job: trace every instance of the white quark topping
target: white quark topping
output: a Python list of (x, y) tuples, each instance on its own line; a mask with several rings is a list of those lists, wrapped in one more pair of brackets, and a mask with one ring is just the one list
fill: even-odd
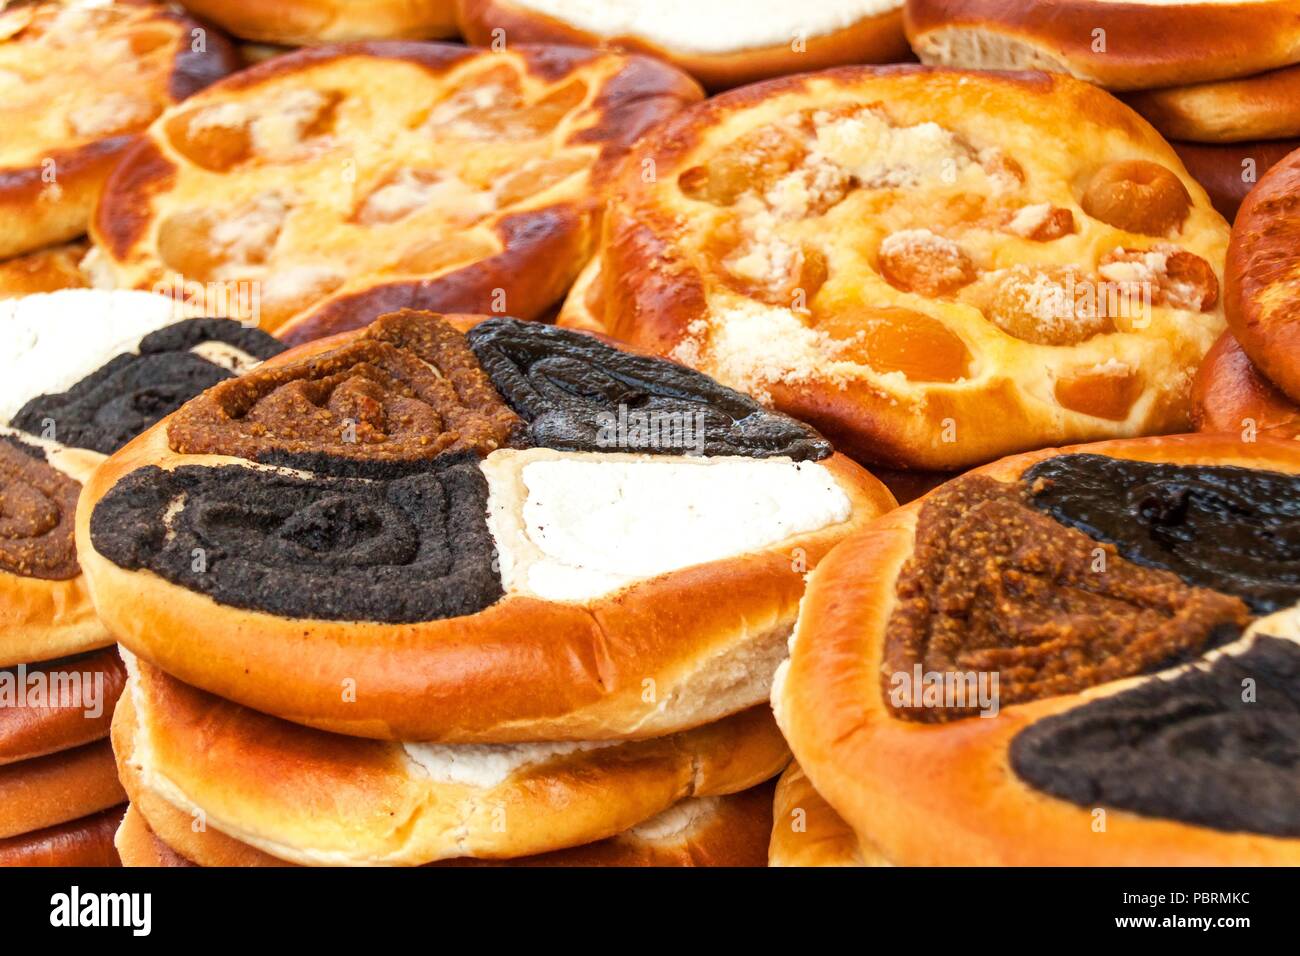
[(597, 742), (571, 741), (484, 745), (467, 744), (455, 745), (424, 743), (404, 743), (405, 752), (435, 783), (464, 785), (488, 790), (503, 783), (515, 772), (566, 755), (616, 745), (619, 741)]
[(550, 16), (601, 37), (639, 37), (675, 53), (714, 54), (788, 44), (796, 40), (826, 35), (902, 6), (902, 0), (816, 0), (807, 3), (796, 0), (695, 0), (514, 0), (514, 5)]
[(698, 824), (716, 812), (720, 799), (716, 797), (688, 798), (680, 801), (659, 814), (631, 828), (630, 833), (634, 836), (647, 841), (659, 841), (677, 838), (693, 829)]
[(39, 395), (65, 391), (114, 357), (135, 350), (141, 338), (181, 318), (172, 299), (146, 292), (73, 289), (0, 300), (0, 340), (5, 343), (0, 355), (0, 423), (8, 423), (27, 401)]
[(756, 552), (795, 535), (812, 532), (849, 519), (850, 501), (826, 467), (815, 463), (796, 463), (788, 459), (704, 458), (632, 455), (558, 454), (525, 463), (517, 474), (523, 488), (502, 489), (509, 471), (498, 466), (510, 453), (494, 452), (484, 469), (489, 481), (489, 525), (496, 540), (505, 590), (557, 601), (589, 601), (632, 583), (684, 568)]

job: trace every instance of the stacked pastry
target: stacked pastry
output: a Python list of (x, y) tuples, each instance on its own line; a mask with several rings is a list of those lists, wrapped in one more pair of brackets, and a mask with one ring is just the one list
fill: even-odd
[(922, 62), (982, 69), (1033, 69), (1069, 73), (1118, 93), (1171, 141), (1190, 171), (1204, 185), (1219, 210), (1231, 221), (1242, 199), (1269, 167), (1300, 145), (1300, 116), (1292, 106), (1300, 89), (1300, 5), (1293, 0), (1216, 0), (1212, 2), (1133, 3), (1122, 0), (1034, 0), (1013, 4), (990, 0), (907, 0), (905, 29)]
[(790, 865), (1295, 865), (1300, 859), (1300, 783), (1295, 742), (1300, 731), (1300, 513), (1300, 447), (1293, 441), (1190, 435), (1099, 443), (1015, 456), (971, 472), (878, 520), (834, 550), (812, 573), (787, 662), (779, 670), (772, 695), (777, 718), (798, 761), (778, 786), (771, 862)]
[(0, 301), (0, 334), (8, 345), (0, 365), (0, 634), (0, 864), (102, 865), (113, 861), (112, 838), (124, 799), (106, 737), (125, 676), (111, 637), (94, 613), (76, 555), (73, 527), (78, 494), (98, 463), (150, 424), (208, 386), (283, 349), (274, 339), (227, 320), (180, 320), (170, 300), (145, 293), (76, 290)]
[[(584, 846), (561, 860), (740, 862), (762, 854), (770, 819), (769, 795), (744, 794), (782, 770), (789, 755), (765, 702), (802, 594), (804, 571), (847, 534), (894, 504), (881, 485), (804, 426), (679, 365), (610, 348), (587, 335), (505, 318), (479, 322), (408, 311), (384, 316), (364, 331), (301, 347), (195, 399), (111, 458), (89, 482), (78, 512), (78, 536), (88, 580), (104, 623), (122, 642), (130, 680), (114, 721), (114, 750), (135, 811), (119, 839), (129, 860), (170, 850), (192, 863), (423, 864), (462, 858), (513, 860)], [(737, 834), (757, 832), (754, 807), (765, 800), (761, 836), (741, 847)]]
[(1195, 385), (1197, 427), (1200, 431), (1232, 433), (1249, 442), (1260, 432), (1300, 436), (1300, 315), (1295, 306), (1295, 292), (1300, 281), (1300, 243), (1293, 210), (1300, 197), (1300, 152), (1291, 153), (1268, 172), (1244, 202), (1233, 228), (1227, 259), (1225, 305), (1230, 328), (1211, 350), (1199, 371)]

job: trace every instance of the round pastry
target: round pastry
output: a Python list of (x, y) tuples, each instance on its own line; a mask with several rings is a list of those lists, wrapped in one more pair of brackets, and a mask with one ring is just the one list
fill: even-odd
[(669, 736), (641, 741), (576, 741), (511, 745), (441, 745), (367, 740), (310, 729), (252, 711), (187, 686), (141, 660), (126, 657), (132, 675), (114, 721), (113, 741), (122, 776), (131, 782), (135, 802), (144, 790), (184, 813), (190, 821), (283, 860), (306, 865), (415, 865), (458, 857), (513, 858), (587, 843), (620, 834), (690, 796), (705, 797), (738, 792), (775, 776), (789, 759), (768, 707), (760, 705), (719, 722)]
[(221, 27), (234, 36), (263, 43), (296, 46), (362, 40), (430, 39), (451, 37), (456, 34), (455, 0), (183, 0), (183, 5), (196, 15)]
[(481, 46), (522, 43), (556, 43), (606, 47), (657, 56), (692, 74), (710, 89), (723, 89), (791, 73), (807, 72), (850, 63), (892, 62), (907, 58), (910, 52), (902, 30), (902, 0), (821, 0), (813, 5), (792, 0), (714, 0), (706, 5), (684, 0), (607, 0), (595, 4), (578, 0), (459, 0), (460, 23), (468, 42)]
[[(1176, 86), (1248, 75), (1300, 62), (1300, 3), (1295, 0), (1137, 0), (908, 0), (905, 12), (905, 31), (921, 62), (976, 69), (1044, 70), (1067, 73), (1110, 89), (1125, 90)], [(1176, 38), (1176, 42), (1159, 42), (1157, 38)]]
[[(510, 860), (479, 860), (468, 858), (440, 861), (432, 866), (598, 866), (621, 867), (648, 866), (763, 866), (772, 813), (772, 786), (763, 784), (732, 795), (688, 799), (614, 837), (591, 844)], [(194, 818), (154, 796), (145, 810), (133, 800), (114, 839), (125, 866), (293, 866), (211, 829), (195, 831)]]
[(39, 866), (76, 867), (113, 867), (121, 865), (114, 844), (114, 837), (126, 808), (118, 805), (93, 815), (26, 834), (0, 839), (0, 867), (32, 867)]
[(851, 867), (892, 865), (871, 846), (862, 843), (854, 832), (814, 788), (797, 763), (792, 763), (778, 780), (773, 804), (773, 827), (771, 833), (768, 862), (772, 867)]
[(224, 37), (154, 2), (37, 1), (6, 4), (0, 11), (0, 112), (6, 134), (0, 145), (0, 259), (72, 239), (85, 232), (95, 198), (114, 163), (161, 111), (239, 67), (237, 55)]
[(283, 345), (264, 333), (229, 320), (183, 319), (171, 299), (146, 293), (66, 290), (0, 301), (0, 334), (8, 346), (0, 356), (0, 667), (54, 659), (113, 643), (95, 614), (80, 571), (73, 534), (76, 504), (83, 482), (104, 457), (200, 391), (284, 349)]
[(1262, 176), (1273, 166), (1300, 146), (1300, 139), (1219, 144), (1175, 142), (1171, 144), (1190, 173), (1206, 190), (1216, 209), (1230, 222), (1234, 220), (1241, 203)]
[(89, 247), (85, 241), (77, 241), (40, 250), (0, 262), (0, 300), (62, 289), (85, 287), (90, 284), (78, 266)]
[(1300, 723), (1300, 613), (1291, 607), (1300, 599), (1300, 447), (1291, 441), (1191, 435), (1051, 449), (1008, 458), (956, 479), (843, 543), (812, 574), (787, 664), (778, 673), (773, 696), (778, 721), (807, 776), (857, 834), (899, 865), (1182, 865), (1295, 863), (1300, 860), (1300, 802), (1296, 801)]
[(601, 248), (600, 291), (586, 296), (611, 336), (677, 359), (814, 425), (859, 461), (942, 472), (1044, 444), (1179, 430), (1188, 426), (1190, 379), (1223, 325), (1218, 288), (1228, 228), (1167, 144), (1137, 115), (1098, 89), (1070, 78), (1040, 74), (971, 74), (913, 66), (847, 68), (775, 81), (718, 96), (673, 118), (636, 148), (614, 190)]
[(1297, 304), (1297, 290), (1300, 286), (1300, 230), (1293, 212), (1300, 192), (1300, 149), (1273, 165), (1244, 200), (1234, 226), (1225, 269), (1225, 308), (1232, 333), (1250, 358), (1266, 377), (1293, 401), (1300, 401), (1300, 308)]
[(65, 750), (107, 737), (114, 707), (125, 681), (125, 671), (116, 650), (108, 648), (83, 655), (40, 664), (22, 665), (0, 671), (0, 766)]
[(1194, 418), (1198, 432), (1239, 433), (1244, 440), (1250, 440), (1261, 431), (1273, 429), (1284, 430), (1300, 426), (1300, 406), (1290, 400), (1266, 379), (1253, 364), (1230, 332), (1225, 332), (1208, 354), (1197, 375), (1194, 385)]
[(1293, 107), (1300, 94), (1300, 66), (1290, 66), (1244, 78), (1135, 92), (1125, 97), (1126, 101), (1145, 117), (1168, 139), (1203, 143), (1230, 143), (1300, 137), (1300, 118)]
[(118, 781), (112, 750), (107, 739), (73, 749), (0, 766), (0, 838), (29, 833), (91, 815), (124, 802), (125, 796)]
[(628, 148), (644, 131), (702, 94), (690, 77), (650, 59), (555, 47), (519, 47), (500, 54), (445, 44), (373, 42), (305, 49), (253, 66), (163, 115), (117, 168), (98, 206), (90, 228), (116, 286), (149, 289), (182, 283), (228, 290), (225, 315), (259, 322), (294, 343), (355, 328), (379, 314), (404, 307), (536, 317), (559, 300), (592, 250), (607, 182)]
[(185, 682), (270, 714), (337, 732), (387, 739), (492, 743), (656, 737), (713, 721), (764, 701), (796, 613), (805, 573), (838, 540), (894, 504), (886, 489), (810, 429), (680, 365), (620, 351), (587, 335), (514, 319), (485, 320), (465, 334), (437, 315), (408, 311), (383, 316), (365, 331), (288, 352), (237, 381), (219, 384), (129, 445), (97, 470), (80, 502), (78, 541), (101, 618), (126, 647)]

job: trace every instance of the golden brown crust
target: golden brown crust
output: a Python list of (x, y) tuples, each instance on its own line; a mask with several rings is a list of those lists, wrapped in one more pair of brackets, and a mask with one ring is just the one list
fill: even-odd
[[(1300, 3), (1289, 0), (1269, 2), (1153, 3), (1088, 0), (908, 0), (905, 15), (906, 34), (922, 61), (974, 68), (1045, 69), (1069, 73), (1111, 89), (1149, 89), (1243, 76), (1300, 62)], [(1160, 42), (1155, 38), (1175, 38), (1177, 42)]]
[(1168, 139), (1202, 143), (1228, 143), (1300, 137), (1300, 118), (1295, 115), (1294, 104), (1300, 95), (1300, 66), (1290, 66), (1244, 78), (1136, 92), (1125, 97), (1126, 102), (1143, 115)]
[(1244, 200), (1234, 226), (1225, 269), (1225, 308), (1230, 328), (1243, 349), (1266, 377), (1291, 399), (1300, 402), (1300, 303), (1294, 293), (1300, 274), (1300, 218), (1295, 213), (1300, 200), (1300, 149), (1275, 164)]
[(761, 705), (721, 722), (663, 738), (584, 749), (516, 767), (504, 777), (434, 778), (399, 744), (332, 735), (271, 718), (188, 687), (139, 660), (114, 722), (113, 747), (138, 800), (144, 787), (204, 825), (279, 858), (307, 864), (418, 864), (457, 857), (510, 858), (591, 842), (623, 832), (687, 797), (735, 793), (768, 779), (784, 767), (789, 755), (767, 707)]
[(457, 32), (454, 0), (184, 0), (184, 6), (197, 16), (216, 24), (235, 36), (264, 43), (297, 46), (358, 40), (421, 39), (440, 39), (454, 36)]
[(115, 867), (121, 865), (114, 843), (114, 836), (126, 808), (120, 804), (93, 815), (37, 831), (0, 840), (0, 867)]
[[(214, 30), (205, 30), (203, 51), (193, 50), (192, 32), (204, 29), (194, 20), (154, 4), (127, 0), (81, 14), (82, 25), (68, 26), (70, 41), (63, 47), (40, 39), (55, 23), (68, 24), (57, 3), (40, 3), (9, 8), (0, 24), (20, 26), (15, 33), (0, 37), (0, 67), (27, 86), (29, 101), (21, 101), (11, 116), (33, 120), (33, 130), (9, 131), (10, 146), (0, 156), (0, 259), (75, 238), (85, 231), (95, 199), (116, 161), (136, 142), (137, 135), (158, 112), (239, 67), (238, 55), (228, 41)], [(47, 84), (59, 84), (59, 108), (70, 112), (60, 127), (48, 123), (52, 89), (33, 85), (36, 78)], [(62, 96), (63, 89), (94, 92), (96, 81), (108, 84), (89, 102)], [(141, 76), (122, 71), (133, 61), (144, 71)], [(118, 108), (124, 120), (105, 113)], [(51, 127), (64, 131), (51, 138)]]
[(1235, 218), (1241, 203), (1257, 182), (1272, 166), (1300, 147), (1300, 138), (1288, 140), (1214, 144), (1170, 142), (1191, 175), (1205, 188), (1216, 209), (1231, 223)]
[(85, 241), (77, 241), (52, 247), (0, 262), (0, 299), (73, 288), (85, 287), (89, 284), (86, 277), (79, 269), (79, 264), (89, 247)]
[(1246, 434), (1274, 428), (1292, 428), (1300, 426), (1300, 406), (1292, 402), (1267, 380), (1254, 365), (1230, 332), (1225, 332), (1208, 354), (1198, 373), (1194, 384), (1195, 420), (1198, 431)]
[(773, 820), (768, 861), (773, 867), (839, 867), (888, 866), (893, 865), (869, 844), (864, 845), (854, 832), (814, 788), (797, 763), (792, 763), (778, 780), (773, 804)]
[(804, 49), (796, 51), (790, 43), (715, 54), (702, 54), (670, 49), (636, 36), (602, 37), (552, 17), (519, 7), (508, 0), (458, 0), (459, 20), (467, 41), (478, 46), (489, 46), (501, 36), (509, 43), (548, 43), (598, 47), (651, 55), (669, 62), (698, 79), (708, 90), (721, 90), (793, 73), (808, 72), (854, 63), (887, 63), (908, 59), (910, 51), (902, 28), (902, 7), (866, 18), (831, 33), (807, 37)]
[[(440, 861), (430, 866), (604, 866), (608, 867), (739, 866), (755, 867), (765, 865), (765, 843), (771, 824), (773, 787), (770, 783), (718, 798), (700, 798), (708, 804), (702, 819), (685, 832), (660, 839), (642, 838), (634, 830), (592, 844), (509, 860), (479, 860), (468, 858)], [(195, 833), (192, 818), (159, 798), (146, 796), (147, 803), (132, 801), (115, 838), (125, 866), (293, 866), (211, 829)]]
[[(210, 308), (256, 319), (294, 344), (359, 327), (377, 315), (403, 308), (538, 317), (560, 299), (593, 248), (607, 184), (626, 150), (644, 131), (703, 94), (690, 77), (654, 60), (559, 47), (518, 47), (499, 54), (449, 44), (375, 41), (302, 49), (246, 69), (159, 118), (115, 171), (90, 227), (118, 287), (171, 287), (172, 275), (236, 291)], [(423, 107), (398, 108), (397, 99)]]
[[(1236, 832), (1224, 832), (1108, 808), (1105, 834), (1095, 833), (1091, 810), (1051, 797), (1023, 783), (1010, 768), (1007, 754), (1011, 739), (1032, 722), (1129, 685), (1121, 680), (1090, 690), (1002, 708), (996, 719), (969, 718), (958, 723), (929, 724), (895, 718), (883, 698), (879, 668), (887, 622), (895, 604), (895, 581), (913, 549), (919, 502), (894, 511), (836, 549), (812, 576), (792, 645), (791, 661), (778, 676), (773, 698), (779, 722), (808, 778), (856, 831), (899, 865), (1207, 865), (1296, 863), (1297, 841)], [(1300, 472), (1300, 445), (1268, 438), (1249, 443), (1225, 435), (1187, 435), (1042, 450), (1001, 460), (978, 471), (999, 480), (1015, 480), (1030, 464), (1063, 452), (1083, 451), (1143, 461), (1264, 467), (1290, 473)]]
[(125, 797), (118, 780), (112, 752), (107, 739), (73, 749), (0, 767), (0, 838), (31, 832), (93, 814), (123, 802)]
[[(101, 739), (108, 735), (112, 713), (125, 681), (125, 671), (116, 649), (110, 647), (83, 656), (27, 665), (24, 673), (27, 680), (42, 679), (43, 686), (55, 688), (48, 699), (42, 700), (43, 706), (0, 707), (0, 766), (65, 750)], [(100, 695), (91, 700), (83, 690), (81, 694), (62, 695), (61, 687), (89, 688), (91, 693)]]
[[(132, 652), (192, 685), (267, 713), (327, 730), (377, 738), (469, 742), (655, 737), (725, 716), (762, 699), (728, 684), (705, 691), (717, 667), (746, 658), (755, 675), (781, 652), (803, 590), (803, 576), (836, 542), (895, 504), (887, 490), (864, 470), (839, 454), (822, 463), (849, 499), (853, 511), (848, 521), (774, 544), (760, 552), (706, 564), (638, 583), (584, 605), (547, 602), (513, 594), (473, 616), (408, 624), (289, 619), (217, 604), (205, 594), (169, 583), (149, 572), (124, 570), (94, 551), (88, 529), (94, 505), (122, 478), (143, 465), (225, 464), (232, 458), (175, 455), (168, 446), (168, 418), (122, 449), (90, 478), (78, 507), (78, 551), (106, 627)], [(324, 351), (326, 344), (313, 344), (275, 358), (279, 365)], [(357, 688), (356, 700), (348, 703), (339, 690), (346, 686)], [(652, 702), (645, 700), (645, 680), (656, 682)], [(299, 665), (304, 658), (314, 661), (308, 674)], [(326, 343), (338, 347), (356, 334)], [(490, 665), (482, 656), (491, 646)]]
[[(586, 306), (615, 338), (685, 362), (816, 426), (848, 455), (887, 467), (946, 471), (1039, 445), (1184, 430), (1189, 424), (1191, 376), (1223, 325), (1217, 279), (1229, 234), (1226, 225), (1167, 144), (1137, 115), (1098, 89), (1067, 77), (1038, 74), (972, 74), (921, 67), (855, 67), (777, 80), (722, 94), (669, 120), (630, 157), (607, 211), (601, 246), (602, 290)], [(959, 292), (929, 294), (923, 286), (902, 287), (872, 251), (892, 241), (946, 244), (952, 235), (968, 246), (978, 267), (963, 272)], [(1162, 302), (1159, 274), (1130, 288), (1104, 271), (1135, 250), (1192, 255), (1206, 281), (1195, 305)], [(802, 149), (809, 113), (819, 150), (889, 137), (879, 153), (846, 145), (845, 171), (864, 167), (880, 186), (849, 186), (843, 197), (815, 179), (828, 173), (808, 151), (782, 180), (784, 156), (769, 141), (795, 140)], [(1112, 326), (1095, 329), (1071, 315), (1055, 330), (1032, 302), (1043, 278), (1073, 307), (1125, 295)], [(1089, 184), (1129, 164), (1160, 172), (1170, 202), (1138, 203), (1120, 189), (1109, 203), (1098, 201)], [(1042, 240), (1011, 230), (1019, 214), (1049, 208), (1067, 214), (1070, 231)], [(1158, 206), (1164, 219), (1186, 218), (1165, 236), (1127, 231), (1116, 212)], [(928, 120), (955, 132), (950, 145), (902, 138)], [(792, 282), (788, 289), (737, 285), (741, 269)], [(926, 192), (900, 187), (914, 152)], [(738, 232), (745, 257), (714, 249), (720, 235)], [(971, 157), (999, 149), (1003, 164), (979, 168)], [(972, 170), (968, 178), (944, 178), (944, 163)], [(814, 187), (776, 189), (808, 172)], [(1062, 344), (1036, 336), (1054, 330), (1075, 339)], [(898, 155), (882, 172), (869, 157)], [(1055, 293), (1050, 288), (1038, 304), (1052, 313)], [(803, 259), (797, 276), (778, 265)], [(1021, 279), (1011, 264), (1033, 262)], [(1002, 295), (1025, 298), (1006, 308)], [(711, 196), (716, 169), (723, 188)]]

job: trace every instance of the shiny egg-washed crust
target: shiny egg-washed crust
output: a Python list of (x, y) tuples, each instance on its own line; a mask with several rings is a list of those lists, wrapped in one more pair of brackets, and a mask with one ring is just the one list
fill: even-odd
[(1214, 206), (1229, 223), (1233, 222), (1242, 202), (1258, 181), (1269, 169), (1300, 146), (1300, 139), (1214, 144), (1183, 142), (1170, 142), (1189, 172), (1206, 190)]
[(1279, 434), (1294, 432), (1300, 435), (1300, 406), (1291, 401), (1267, 380), (1254, 365), (1230, 332), (1225, 332), (1208, 354), (1197, 374), (1193, 389), (1194, 410), (1193, 417), (1198, 431), (1232, 433), (1246, 436), (1252, 432), (1268, 431)]
[(978, 69), (1037, 69), (1071, 74), (1112, 90), (1147, 89), (1244, 76), (1300, 62), (1300, 3), (1295, 0), (1198, 3), (1147, 3), (1116, 0), (907, 0), (904, 25), (913, 49), (924, 62)]
[[(192, 33), (202, 27), (190, 18), (144, 0), (122, 0), (84, 12), (85, 24), (63, 49), (31, 38), (57, 16), (61, 3), (12, 4), (0, 14), (0, 76), (17, 76), (17, 88), (4, 87), (9, 124), (18, 116), (18, 129), (9, 126), (0, 150), (0, 258), (15, 256), (84, 234), (97, 195), (117, 160), (137, 141), (139, 132), (160, 112), (241, 66), (233, 46), (216, 30), (206, 29), (204, 51), (194, 51)], [(124, 116), (119, 122), (110, 111), (115, 108)], [(134, 71), (139, 65), (148, 69), (143, 76)], [(134, 44), (120, 51), (117, 44)]]
[(79, 269), (79, 263), (90, 247), (83, 240), (39, 250), (0, 262), (0, 299), (16, 297), (71, 288), (81, 288), (89, 285), (87, 278)]
[[(754, 867), (766, 865), (766, 841), (771, 827), (773, 786), (769, 783), (720, 797), (690, 798), (702, 810), (684, 831), (653, 839), (641, 836), (634, 829), (595, 843), (515, 859), (489, 860), (462, 858), (434, 862), (429, 866), (741, 866)], [(121, 765), (122, 779), (132, 802), (115, 839), (125, 866), (229, 866), (270, 867), (296, 866), (209, 828), (195, 831), (195, 818), (139, 785), (138, 776), (126, 765)]]
[(123, 802), (125, 795), (119, 783), (112, 750), (107, 739), (72, 749), (0, 767), (0, 839), (39, 830), (93, 814)]
[(61, 706), (56, 700), (51, 707), (0, 707), (0, 766), (59, 752), (104, 738), (108, 735), (114, 707), (125, 682), (125, 670), (115, 648), (110, 647), (79, 657), (39, 664), (27, 664), (26, 674), (29, 680), (38, 672), (53, 672), (55, 676), (77, 674), (81, 687), (96, 680), (95, 675), (102, 675), (101, 713), (94, 717), (87, 716), (89, 701)]
[(1245, 78), (1134, 92), (1125, 96), (1125, 101), (1143, 115), (1168, 139), (1214, 144), (1300, 137), (1300, 116), (1294, 108), (1300, 93), (1300, 66), (1290, 66)]
[[(705, 564), (640, 582), (584, 605), (548, 602), (525, 596), (508, 596), (473, 616), (408, 624), (290, 619), (218, 604), (204, 594), (170, 583), (148, 571), (126, 571), (94, 551), (88, 528), (94, 505), (121, 479), (142, 466), (223, 465), (240, 460), (214, 455), (178, 455), (169, 449), (166, 418), (107, 461), (87, 483), (78, 505), (77, 534), (81, 566), (89, 571), (104, 626), (132, 652), (188, 683), (258, 710), (325, 730), (389, 740), (439, 740), (451, 743), (655, 738), (721, 718), (760, 702), (770, 659), (780, 651), (797, 614), (804, 569), (812, 567), (834, 544), (896, 504), (886, 487), (839, 453), (822, 462), (852, 503), (848, 521), (773, 544), (763, 551)], [(353, 340), (355, 331), (301, 346), (268, 360), (264, 368), (308, 358)], [(364, 691), (345, 703), (339, 689), (345, 679)], [(655, 680), (657, 704), (643, 701), (645, 679)], [(467, 329), (475, 319), (452, 315), (450, 322)], [(743, 662), (747, 673), (743, 680), (732, 670)]]
[(117, 805), (101, 812), (62, 824), (0, 840), (0, 867), (119, 867), (121, 863), (115, 844), (115, 834), (128, 807)]
[(642, 133), (703, 94), (690, 77), (655, 60), (560, 47), (518, 47), (499, 54), (450, 44), (376, 41), (303, 49), (250, 67), (159, 118), (114, 172), (90, 227), (118, 287), (149, 288), (176, 272), (188, 280), (257, 283), (259, 300), (233, 304), (293, 344), (355, 328), (372, 316), (406, 307), (535, 318), (560, 299), (594, 247), (606, 186), (623, 155)]
[(666, 61), (689, 73), (711, 90), (725, 89), (792, 73), (807, 72), (852, 63), (886, 63), (907, 59), (910, 52), (902, 27), (902, 7), (865, 18), (831, 33), (806, 37), (806, 49), (796, 52), (790, 43), (718, 53), (694, 53), (669, 49), (638, 36), (602, 37), (545, 14), (524, 8), (507, 0), (458, 0), (460, 25), (468, 43), (489, 47), (501, 29), (508, 43), (551, 43), (602, 47), (650, 55)]
[[(84, 575), (62, 580), (50, 580), (0, 571), (0, 667), (51, 660), (107, 646), (114, 642), (95, 613)], [(44, 443), (50, 464), (83, 484), (104, 457), (94, 452)]]
[(860, 841), (854, 832), (814, 788), (798, 763), (791, 763), (779, 779), (776, 788), (773, 807), (773, 826), (770, 839), (768, 862), (772, 867), (843, 867), (888, 866), (893, 865), (870, 845)]
[(116, 805), (98, 813), (37, 831), (0, 840), (0, 867), (114, 867), (122, 865), (113, 841), (126, 807), (122, 805)]
[(200, 810), (208, 827), (280, 859), (307, 865), (415, 865), (467, 856), (496, 859), (517, 857), (585, 844), (621, 833), (688, 797), (732, 794), (772, 778), (790, 759), (769, 709), (763, 704), (714, 724), (666, 737), (577, 751), (517, 768), (499, 783), (482, 786), (434, 779), (408, 755), (401, 744), (334, 735), (278, 720), (191, 688), (143, 661), (127, 658), (132, 677), (114, 720), (113, 745), (123, 774), (191, 818)]
[(431, 39), (453, 37), (456, 33), (455, 0), (183, 0), (183, 5), (195, 15), (220, 26), (234, 36), (263, 43), (297, 46), (358, 40)]
[(1293, 401), (1300, 401), (1300, 214), (1300, 149), (1275, 164), (1259, 181), (1243, 202), (1234, 225), (1225, 271), (1225, 308), (1230, 328), (1243, 349), (1265, 376)]
[[(599, 320), (613, 337), (685, 362), (812, 425), (858, 460), (894, 467), (945, 471), (1044, 445), (1186, 430), (1191, 376), (1224, 325), (1217, 287), (1229, 229), (1168, 145), (1141, 117), (1098, 89), (1063, 75), (970, 73), (917, 66), (845, 68), (765, 83), (722, 94), (669, 120), (630, 156), (606, 214), (601, 250), (601, 291), (586, 295), (587, 312), (604, 304)], [(972, 303), (900, 289), (877, 271), (871, 250), (892, 236), (916, 230), (970, 198), (965, 185), (944, 185), (941, 172), (926, 182), (934, 201), (905, 189), (856, 187), (823, 215), (777, 223), (785, 242), (821, 251), (828, 277), (805, 304), (811, 319), (737, 289), (724, 274), (726, 263), (709, 250), (721, 227), (743, 228), (744, 219), (730, 208), (687, 196), (678, 177), (704, 167), (727, 146), (804, 110), (817, 110), (833, 125), (837, 108), (885, 110), (892, 129), (934, 121), (970, 141), (972, 150), (994, 147), (1023, 169), (1024, 180), (996, 202), (1058, 207), (1071, 216), (1074, 231), (1050, 241), (1031, 240), (990, 226), (963, 228), (959, 240), (990, 263), (961, 293), (986, 281), (1008, 282), (1012, 266), (1076, 267), (1099, 294), (1109, 290), (1092, 270), (1117, 249), (1180, 251), (1200, 260), (1212, 299), (1199, 310), (1154, 304), (1127, 327), (1058, 345), (1032, 341), (1033, 333), (1008, 334)], [(1101, 174), (1132, 159), (1162, 167), (1167, 186), (1185, 191), (1186, 219), (1161, 238), (1127, 231), (1084, 213), (1085, 189)], [(906, 326), (879, 314), (882, 307), (917, 313), (970, 356), (963, 370), (946, 380), (928, 371), (912, 381), (901, 368), (934, 352), (928, 342), (905, 342), (894, 349), (897, 366), (883, 373), (846, 348), (870, 348), (879, 333), (868, 332), (860, 347), (845, 331), (822, 334), (817, 323), (845, 324), (857, 312), (894, 329), (889, 341), (907, 337)], [(730, 344), (720, 359), (714, 352), (719, 327), (731, 328), (737, 317), (769, 327), (761, 342)], [(1128, 394), (1123, 408), (1107, 409), (1111, 395)], [(652, 164), (657, 176), (648, 183), (639, 171)], [(799, 340), (782, 350), (765, 342)], [(1130, 199), (1118, 204), (1123, 211), (1140, 208)]]
[[(1020, 780), (1009, 764), (1009, 745), (1018, 733), (1039, 720), (1134, 685), (1145, 678), (1113, 681), (1086, 691), (1003, 707), (995, 719), (972, 717), (944, 723), (924, 723), (894, 718), (882, 694), (880, 667), (886, 626), (896, 604), (895, 587), (900, 571), (913, 551), (917, 515), (924, 499), (887, 515), (836, 549), (812, 575), (791, 646), (791, 659), (779, 670), (772, 697), (779, 723), (808, 778), (858, 834), (899, 865), (1179, 865), (1296, 864), (1300, 859), (1300, 841), (1218, 830), (1108, 808), (1105, 834), (1094, 833), (1092, 810), (1051, 796)], [(1226, 436), (1186, 435), (1047, 449), (1004, 459), (974, 472), (1013, 482), (1032, 464), (1061, 453), (1083, 452), (1142, 461), (1266, 468), (1288, 473), (1300, 473), (1300, 444), (1266, 438), (1247, 444)]]

